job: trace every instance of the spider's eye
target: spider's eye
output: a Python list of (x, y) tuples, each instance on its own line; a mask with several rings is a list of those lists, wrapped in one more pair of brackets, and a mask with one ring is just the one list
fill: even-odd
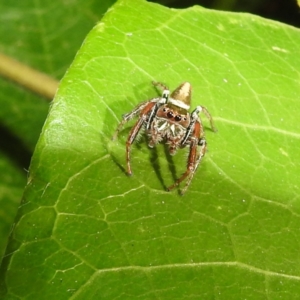
[(179, 122), (180, 120), (181, 122), (182, 117), (180, 115), (176, 115), (175, 117), (175, 121)]
[(163, 108), (163, 112), (166, 112), (168, 110), (165, 108)]
[(167, 114), (168, 119), (169, 118), (173, 118), (174, 116), (172, 111), (169, 111)]

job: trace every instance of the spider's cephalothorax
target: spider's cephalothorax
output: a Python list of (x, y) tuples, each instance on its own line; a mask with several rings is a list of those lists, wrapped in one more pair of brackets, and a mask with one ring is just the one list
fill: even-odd
[(149, 139), (148, 145), (152, 148), (158, 143), (163, 142), (168, 145), (170, 154), (174, 155), (178, 148), (190, 147), (186, 170), (184, 174), (171, 185), (168, 190), (172, 189), (185, 179), (187, 179), (186, 185), (182, 191), (182, 195), (187, 190), (202, 158), (205, 154), (206, 148), (206, 142), (204, 138), (204, 132), (202, 123), (199, 114), (202, 110), (208, 118), (210, 122), (212, 129), (216, 131), (210, 114), (206, 108), (202, 106), (198, 106), (189, 114), (191, 98), (191, 86), (189, 82), (184, 82), (170, 94), (168, 88), (160, 83), (152, 83), (163, 89), (162, 97), (155, 98), (141, 103), (134, 109), (130, 112), (124, 115), (122, 120), (118, 126), (113, 139), (115, 139), (124, 124), (137, 115), (139, 115), (138, 120), (131, 130), (126, 143), (126, 149), (127, 171), (130, 176), (132, 173), (130, 163), (130, 148), (140, 130), (144, 127)]

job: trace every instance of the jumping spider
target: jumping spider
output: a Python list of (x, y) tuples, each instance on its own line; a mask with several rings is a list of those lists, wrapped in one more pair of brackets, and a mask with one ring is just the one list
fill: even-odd
[(206, 142), (204, 136), (204, 129), (199, 114), (202, 110), (209, 120), (213, 131), (216, 131), (211, 115), (206, 108), (202, 106), (198, 106), (189, 114), (191, 99), (191, 84), (188, 82), (184, 82), (171, 93), (168, 88), (161, 83), (153, 82), (153, 85), (157, 86), (163, 90), (162, 96), (143, 102), (138, 105), (130, 112), (124, 115), (122, 120), (119, 124), (113, 137), (115, 139), (125, 123), (126, 123), (134, 117), (138, 115), (138, 120), (132, 128), (127, 139), (126, 146), (126, 151), (127, 171), (128, 175), (132, 175), (130, 163), (130, 154), (131, 146), (141, 129), (144, 128), (149, 140), (148, 145), (151, 149), (158, 143), (163, 142), (168, 145), (170, 154), (175, 155), (178, 148), (190, 147), (187, 163), (187, 168), (183, 175), (172, 185), (167, 188), (168, 192), (187, 178), (185, 186), (181, 192), (182, 195), (187, 190), (198, 167), (206, 151)]

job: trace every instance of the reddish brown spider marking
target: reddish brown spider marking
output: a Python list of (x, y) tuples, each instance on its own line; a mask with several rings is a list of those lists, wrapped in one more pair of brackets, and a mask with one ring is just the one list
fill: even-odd
[(132, 128), (129, 134), (126, 144), (126, 151), (127, 171), (128, 175), (132, 175), (130, 160), (130, 154), (131, 146), (140, 130), (144, 127), (149, 140), (148, 145), (151, 148), (157, 144), (163, 142), (168, 145), (170, 154), (174, 155), (178, 149), (188, 146), (190, 147), (186, 170), (182, 176), (172, 185), (167, 188), (168, 191), (179, 185), (183, 180), (187, 179), (185, 186), (180, 193), (183, 195), (189, 186), (200, 163), (206, 151), (206, 144), (203, 127), (199, 114), (200, 112), (204, 112), (210, 122), (213, 131), (216, 131), (211, 115), (206, 108), (202, 106), (198, 106), (189, 114), (191, 99), (191, 85), (187, 82), (183, 83), (170, 94), (169, 89), (161, 83), (152, 83), (163, 90), (162, 96), (143, 102), (138, 105), (129, 113), (123, 115), (123, 119), (119, 124), (113, 138), (114, 141), (124, 124), (139, 114), (138, 120)]

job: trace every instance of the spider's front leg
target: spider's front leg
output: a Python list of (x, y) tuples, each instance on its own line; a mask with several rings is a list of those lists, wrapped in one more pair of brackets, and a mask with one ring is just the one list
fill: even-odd
[(130, 177), (132, 174), (132, 172), (130, 162), (130, 154), (131, 146), (135, 139), (142, 126), (145, 121), (146, 116), (145, 114), (141, 114), (138, 120), (135, 125), (134, 125), (130, 131), (129, 135), (126, 142), (126, 157), (127, 169), (127, 173)]
[(199, 152), (195, 164), (194, 162), (194, 167), (192, 172), (190, 172), (190, 173), (187, 180), (185, 187), (182, 189), (181, 193), (182, 195), (185, 193), (189, 186), (193, 178), (200, 163), (205, 154), (206, 150), (206, 141), (203, 137), (199, 142), (198, 145), (201, 147)]
[(162, 93), (162, 98), (168, 99), (170, 92), (167, 86), (166, 87), (163, 83), (159, 82), (152, 81), (152, 84), (157, 87), (161, 89)]
[(115, 140), (125, 124), (130, 120), (140, 113), (150, 102), (151, 101), (147, 101), (141, 103), (137, 106), (130, 112), (122, 116), (123, 120), (119, 123), (117, 128), (112, 138), (112, 140)]
[[(190, 148), (187, 165), (187, 168), (183, 175), (178, 179), (176, 180), (174, 184), (167, 188), (168, 192), (169, 191), (180, 184), (181, 182), (187, 178), (186, 186), (182, 189), (181, 194), (183, 195), (186, 191), (190, 184), (199, 165), (202, 159), (205, 154), (206, 148), (206, 142), (204, 138), (201, 138), (202, 130), (203, 132), (202, 124), (197, 120), (194, 125), (194, 129), (193, 129), (191, 137), (189, 137), (190, 144)], [(200, 146), (200, 150), (198, 152), (198, 146)]]
[(130, 154), (131, 146), (139, 132), (144, 124), (146, 124), (148, 117), (152, 115), (152, 111), (154, 111), (159, 104), (160, 106), (159, 101), (155, 101), (151, 100), (153, 101), (148, 101), (143, 103), (138, 106), (132, 111), (129, 113), (124, 115), (122, 120), (118, 126), (116, 131), (113, 137), (113, 139), (115, 139), (125, 123), (126, 123), (135, 116), (139, 113), (139, 119), (131, 129), (126, 142), (126, 152), (127, 174), (132, 176), (132, 172), (130, 162)]
[(203, 106), (199, 106), (201, 107), (201, 109), (208, 119), (210, 123), (212, 131), (217, 132), (217, 129), (214, 124), (213, 119), (211, 115), (207, 109), (207, 108)]

